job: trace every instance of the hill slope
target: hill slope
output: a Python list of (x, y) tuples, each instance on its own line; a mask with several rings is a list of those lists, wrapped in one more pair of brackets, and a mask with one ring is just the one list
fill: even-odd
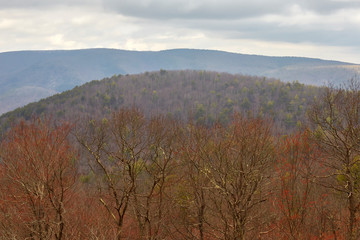
[(284, 81), (292, 81), (297, 80), (302, 83), (316, 85), (320, 85), (326, 82), (342, 81), (350, 78), (360, 71), (360, 66), (352, 64), (333, 61), (326, 61), (317, 59), (290, 57), (272, 57), (238, 54), (219, 51), (182, 49), (153, 52), (147, 52), (127, 51), (111, 49), (88, 49), (84, 50), (54, 51), (25, 51), (0, 53), (0, 114), (9, 111), (33, 101), (49, 96), (57, 92), (65, 91), (94, 79), (99, 79), (116, 74), (127, 74), (142, 73), (148, 71), (156, 71), (161, 69), (172, 70), (192, 69), (197, 70), (204, 70), (262, 76), (278, 78)]
[(187, 70), (183, 71), (168, 71), (162, 70), (155, 72), (148, 72), (143, 74), (127, 75), (118, 75), (98, 81), (94, 81), (26, 106), (7, 113), (0, 117), (0, 123), (4, 131), (10, 124), (20, 118), (28, 119), (34, 114), (38, 115), (43, 114), (51, 115), (58, 120), (64, 119), (74, 121), (85, 118), (98, 119), (108, 117), (110, 113), (124, 107), (139, 106), (147, 115), (160, 113), (170, 115), (177, 119), (186, 120), (189, 114), (197, 123), (212, 124), (217, 120), (226, 124), (234, 111), (245, 114), (257, 115), (272, 119), (278, 127), (289, 130), (301, 126), (306, 120), (305, 112), (307, 107), (322, 88), (304, 85), (298, 82), (284, 83), (278, 80), (247, 76), (238, 74), (234, 75), (226, 73)]

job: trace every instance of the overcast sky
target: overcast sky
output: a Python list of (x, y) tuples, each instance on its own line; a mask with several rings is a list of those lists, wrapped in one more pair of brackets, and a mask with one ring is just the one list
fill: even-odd
[(240, 53), (280, 56), (303, 56), (360, 63), (360, 0), (0, 0), (0, 52), (20, 50), (67, 49), (94, 48), (99, 47), (132, 50), (159, 50), (179, 48), (214, 49)]

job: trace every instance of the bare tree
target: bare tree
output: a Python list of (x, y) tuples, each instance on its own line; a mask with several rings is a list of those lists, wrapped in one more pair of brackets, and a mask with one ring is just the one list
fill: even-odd
[(168, 216), (166, 208), (168, 198), (166, 191), (175, 167), (174, 157), (175, 139), (177, 128), (176, 123), (164, 117), (159, 116), (148, 119), (137, 109), (123, 109), (113, 114), (111, 118), (98, 121), (91, 120), (85, 132), (78, 131), (77, 138), (89, 156), (89, 165), (91, 170), (97, 178), (98, 194), (99, 200), (113, 221), (115, 226), (117, 239), (126, 238), (127, 233), (124, 232), (125, 219), (136, 222), (138, 227), (131, 226), (136, 233), (132, 233), (131, 238), (138, 237), (142, 239), (155, 239), (165, 234), (166, 225), (165, 220)]
[(89, 166), (97, 178), (98, 188), (98, 196), (99, 200), (108, 213), (114, 224), (117, 239), (121, 239), (124, 222), (129, 206), (132, 193), (135, 191), (137, 179), (144, 166), (142, 159), (142, 155), (143, 151), (146, 146), (145, 135), (143, 135), (146, 122), (144, 115), (135, 109), (125, 109), (113, 114), (110, 120), (104, 119), (100, 121), (91, 120), (84, 132), (77, 132), (77, 139), (86, 151), (89, 157)]
[[(228, 127), (223, 127), (218, 125), (196, 138), (194, 143), (189, 144), (188, 149), (188, 160), (193, 168), (189, 180), (194, 190), (192, 191), (194, 204), (197, 214), (197, 220), (199, 235), (199, 239), (204, 239), (204, 230), (205, 224), (209, 224), (211, 230), (207, 231), (207, 235), (213, 238), (224, 239), (244, 239), (250, 235), (251, 229), (254, 229), (254, 221), (260, 214), (256, 209), (260, 204), (265, 202), (267, 198), (267, 191), (265, 191), (269, 183), (269, 178), (267, 173), (272, 156), (273, 148), (270, 130), (270, 124), (258, 119), (247, 119), (240, 116), (236, 115), (232, 124)], [(206, 192), (206, 199), (203, 197)]]
[(360, 203), (359, 193), (360, 187), (359, 183), (360, 177), (360, 169), (359, 171), (360, 158), (360, 85), (358, 80), (354, 79), (344, 86), (340, 87), (327, 87), (322, 96), (313, 104), (308, 116), (315, 127), (314, 136), (319, 145), (327, 155), (326, 167), (330, 169), (331, 173), (327, 175), (321, 176), (326, 182), (319, 180), (319, 183), (326, 187), (334, 190), (346, 198), (346, 202), (348, 214), (347, 225), (347, 239), (359, 239), (358, 219)]
[(201, 156), (201, 152), (205, 149), (208, 142), (210, 132), (206, 127), (190, 125), (183, 129), (180, 142), (181, 142), (181, 150), (179, 156), (181, 160), (181, 170), (179, 176), (178, 174), (180, 188), (177, 196), (178, 215), (177, 220), (174, 224), (180, 239), (197, 239), (202, 240), (206, 239), (212, 235), (211, 227), (208, 221), (210, 220), (209, 209), (209, 190), (210, 184), (209, 180), (203, 171), (205, 168), (205, 164), (204, 160)]
[(142, 171), (139, 176), (132, 200), (132, 204), (139, 227), (141, 239), (156, 239), (163, 238), (167, 235), (168, 229), (167, 223), (170, 217), (169, 208), (169, 188), (173, 182), (175, 171), (178, 165), (175, 161), (176, 143), (176, 138), (178, 130), (177, 123), (161, 116), (156, 116), (149, 120), (146, 126), (145, 132), (143, 134), (146, 138), (146, 146), (142, 155)]
[(55, 127), (48, 118), (35, 118), (29, 123), (22, 122), (14, 127), (0, 145), (1, 173), (0, 179), (1, 183), (0, 199), (1, 203), (1, 235), (13, 239), (63, 239), (67, 237), (67, 230), (69, 227), (67, 220), (67, 212), (72, 194), (76, 178), (76, 172), (74, 160), (77, 156), (71, 148), (67, 138), (71, 129), (70, 125), (65, 123)]

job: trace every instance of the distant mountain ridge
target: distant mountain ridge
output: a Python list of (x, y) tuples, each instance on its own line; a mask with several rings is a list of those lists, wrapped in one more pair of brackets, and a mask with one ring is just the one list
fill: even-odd
[(0, 53), (0, 114), (4, 113), (31, 102), (69, 89), (95, 79), (100, 79), (117, 74), (132, 74), (163, 69), (170, 70), (182, 70), (186, 69), (236, 73), (277, 78), (283, 81), (292, 81), (297, 80), (303, 84), (321, 85), (327, 82), (341, 82), (350, 78), (360, 72), (360, 65), (335, 61), (328, 61), (319, 59), (296, 57), (272, 57), (242, 54), (211, 50), (183, 49), (166, 50), (154, 52), (148, 51), (133, 51), (110, 49), (85, 49), (81, 50), (28, 51), (8, 52)]

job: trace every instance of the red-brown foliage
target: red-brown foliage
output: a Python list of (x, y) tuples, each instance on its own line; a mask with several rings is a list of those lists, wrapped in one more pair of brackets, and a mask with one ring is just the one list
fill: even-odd
[(11, 129), (7, 136), (2, 142), (0, 147), (1, 169), (2, 174), (0, 179), (1, 183), (1, 194), (0, 198), (1, 204), (1, 212), (0, 216), (2, 224), (0, 230), (1, 235), (8, 238), (21, 239), (29, 238), (34, 239), (62, 239), (66, 233), (68, 222), (67, 216), (69, 212), (67, 208), (71, 199), (72, 193), (72, 188), (75, 182), (75, 163), (76, 155), (72, 150), (67, 138), (71, 129), (69, 124), (62, 124), (56, 127), (52, 124), (48, 118), (41, 119), (37, 118), (28, 123), (22, 122)]

